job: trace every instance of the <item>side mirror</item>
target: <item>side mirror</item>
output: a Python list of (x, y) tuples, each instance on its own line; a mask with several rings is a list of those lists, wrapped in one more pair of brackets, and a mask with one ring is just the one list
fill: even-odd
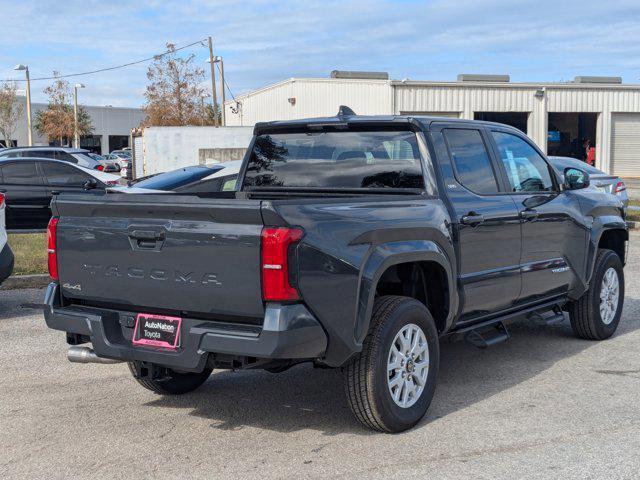
[(566, 190), (576, 190), (583, 189), (589, 187), (590, 183), (589, 174), (585, 171), (581, 170), (577, 168), (569, 167), (564, 170), (564, 185)]
[(98, 185), (98, 183), (96, 179), (92, 178), (90, 178), (83, 184), (83, 188), (84, 190), (88, 190), (95, 189)]

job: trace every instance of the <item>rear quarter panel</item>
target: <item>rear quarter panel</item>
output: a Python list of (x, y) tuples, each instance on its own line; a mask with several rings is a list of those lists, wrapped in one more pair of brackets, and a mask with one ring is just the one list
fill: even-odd
[(290, 225), (303, 227), (305, 235), (298, 249), (299, 288), (305, 302), (329, 333), (328, 364), (340, 365), (350, 354), (361, 349), (362, 340), (367, 329), (377, 279), (388, 266), (394, 262), (393, 257), (399, 261), (428, 260), (432, 257), (422, 251), (438, 251), (442, 261), (454, 266), (449, 217), (441, 200), (418, 196), (409, 198), (392, 198), (340, 199), (279, 202), (273, 208)]

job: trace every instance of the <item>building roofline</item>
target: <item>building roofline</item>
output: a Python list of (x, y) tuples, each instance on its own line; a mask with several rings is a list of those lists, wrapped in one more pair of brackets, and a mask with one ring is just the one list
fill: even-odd
[(400, 80), (356, 79), (328, 78), (301, 77), (293, 77), (261, 87), (255, 90), (236, 96), (235, 100), (225, 100), (225, 105), (232, 105), (236, 102), (285, 85), (300, 82), (327, 83), (349, 83), (386, 84), (396, 87), (434, 87), (487, 88), (522, 89), (585, 89), (640, 90), (640, 84), (583, 83), (567, 82), (504, 82), (458, 81)]
[[(130, 107), (114, 106), (98, 105), (78, 104), (83, 107), (98, 108), (118, 110), (142, 110), (144, 107)], [(32, 102), (32, 106), (44, 106), (44, 107), (48, 106), (48, 103), (42, 102)], [(18, 98), (22, 99), (26, 102), (26, 95), (17, 95)]]
[(640, 84), (623, 84), (601, 83), (550, 82), (499, 82), (453, 81), (431, 81), (409, 80), (404, 81), (396, 80), (392, 80), (390, 85), (397, 86), (418, 87), (422, 86), (443, 87), (452, 87), (475, 88), (481, 87), (500, 88), (516, 88), (533, 89), (537, 88), (560, 89), (601, 89), (606, 88), (614, 90), (621, 89), (625, 89), (640, 90)]
[(267, 85), (243, 94), (235, 96), (235, 99), (225, 101), (225, 105), (235, 103), (235, 101), (244, 99), (282, 86), (288, 84), (299, 82), (330, 83), (356, 83), (379, 84), (390, 84), (392, 80), (372, 79), (354, 79), (311, 77), (292, 77), (275, 83)]

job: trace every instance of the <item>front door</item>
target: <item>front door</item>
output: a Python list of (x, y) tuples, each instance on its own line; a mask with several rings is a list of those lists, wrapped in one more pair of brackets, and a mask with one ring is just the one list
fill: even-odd
[(556, 176), (544, 157), (530, 142), (527, 138), (511, 131), (492, 129), (491, 134), (493, 138), (504, 174), (506, 186), (510, 191), (519, 213), (522, 226), (522, 255), (520, 260), (522, 275), (522, 290), (519, 303), (528, 303), (566, 293), (578, 279), (577, 272), (584, 272), (584, 251), (587, 239), (587, 230), (580, 220), (582, 216), (578, 199), (570, 192), (561, 192)]
[(464, 322), (512, 307), (520, 296), (521, 282), (519, 265), (520, 259), (521, 237), (520, 222), (515, 204), (511, 196), (501, 191), (495, 164), (491, 159), (488, 134), (484, 129), (462, 128), (452, 125), (441, 128), (441, 136), (437, 143), (438, 133), (433, 132), (434, 144), (440, 143), (440, 157), (449, 158), (451, 163), (441, 162), (445, 187), (452, 205), (458, 249), (458, 280), (462, 294), (462, 313), (460, 320)]

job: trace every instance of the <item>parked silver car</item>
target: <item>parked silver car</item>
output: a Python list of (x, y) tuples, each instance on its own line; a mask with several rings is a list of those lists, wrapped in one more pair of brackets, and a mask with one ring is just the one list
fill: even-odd
[(615, 175), (608, 174), (580, 160), (568, 157), (549, 156), (549, 159), (554, 167), (562, 174), (566, 168), (577, 168), (586, 171), (589, 175), (591, 182), (590, 188), (599, 190), (608, 193), (616, 195), (622, 200), (625, 207), (628, 206), (629, 200), (625, 184), (621, 178)]

